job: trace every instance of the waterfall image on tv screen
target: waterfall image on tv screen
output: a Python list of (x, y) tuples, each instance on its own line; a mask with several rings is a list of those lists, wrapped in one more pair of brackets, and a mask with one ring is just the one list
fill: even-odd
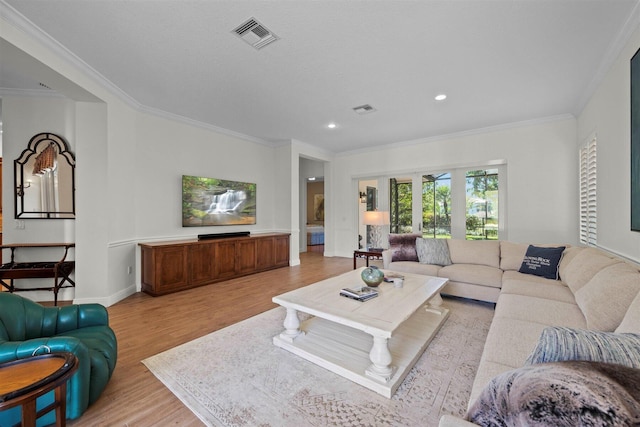
[(182, 227), (191, 227), (225, 225), (247, 225), (256, 223), (256, 184), (202, 177), (182, 175)]

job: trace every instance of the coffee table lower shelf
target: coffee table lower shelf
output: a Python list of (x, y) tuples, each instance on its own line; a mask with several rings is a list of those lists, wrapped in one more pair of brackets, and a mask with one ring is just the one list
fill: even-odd
[(397, 329), (387, 343), (391, 354), (394, 371), (390, 379), (386, 382), (367, 374), (367, 370), (372, 363), (369, 355), (373, 344), (373, 337), (365, 332), (318, 317), (312, 317), (302, 323), (300, 329), (304, 332), (290, 342), (279, 335), (273, 337), (273, 344), (284, 349), (384, 396), (391, 398), (431, 341), (449, 315), (449, 310), (443, 307), (432, 307), (426, 306), (418, 310)]

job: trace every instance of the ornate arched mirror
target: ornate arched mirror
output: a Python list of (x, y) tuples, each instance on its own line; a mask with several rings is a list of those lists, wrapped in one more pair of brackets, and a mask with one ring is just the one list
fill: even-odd
[(75, 219), (75, 158), (66, 141), (61, 137), (52, 133), (40, 133), (31, 138), (27, 147), (14, 162), (15, 192), (15, 219)]

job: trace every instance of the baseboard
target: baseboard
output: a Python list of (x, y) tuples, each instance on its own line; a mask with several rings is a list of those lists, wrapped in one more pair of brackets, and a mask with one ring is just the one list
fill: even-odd
[(73, 304), (97, 303), (108, 307), (136, 293), (136, 284), (131, 284), (126, 288), (112, 295), (106, 297), (98, 298), (77, 298), (73, 300)]

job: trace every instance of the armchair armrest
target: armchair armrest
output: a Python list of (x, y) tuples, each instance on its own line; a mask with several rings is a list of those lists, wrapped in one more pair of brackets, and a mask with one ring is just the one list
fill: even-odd
[(105, 307), (99, 304), (80, 304), (76, 305), (65, 306), (58, 308), (57, 325), (56, 330), (58, 334), (84, 327), (108, 325), (108, 313)]
[(88, 349), (79, 339), (72, 337), (45, 337), (41, 338), (37, 338), (24, 341), (8, 341), (0, 342), (0, 363), (3, 363), (30, 357), (37, 351), (37, 355), (49, 352), (70, 352), (76, 355), (81, 363), (83, 362), (88, 365), (89, 355)]
[(392, 261), (392, 254), (390, 249), (386, 249), (382, 251), (383, 268), (385, 269), (389, 268), (389, 265)]

